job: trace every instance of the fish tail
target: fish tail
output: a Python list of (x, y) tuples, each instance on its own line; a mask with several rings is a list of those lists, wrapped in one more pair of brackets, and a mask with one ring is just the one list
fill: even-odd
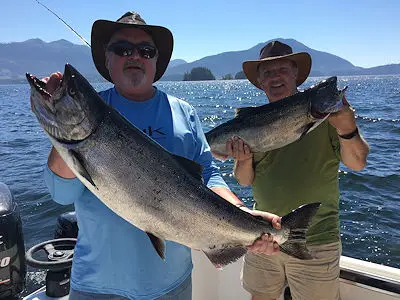
[(280, 250), (284, 253), (290, 255), (299, 259), (312, 259), (313, 257), (309, 251), (306, 246), (306, 233), (311, 223), (311, 221), (314, 216), (322, 203), (312, 203), (303, 205), (284, 216), (281, 221), (282, 227), (288, 228), (290, 230), (289, 233), (288, 240), (280, 246)]

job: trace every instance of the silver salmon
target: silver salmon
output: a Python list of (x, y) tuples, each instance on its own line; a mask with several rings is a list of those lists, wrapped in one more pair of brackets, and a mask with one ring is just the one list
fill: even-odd
[(303, 205), (282, 218), (282, 230), (277, 230), (267, 221), (243, 211), (210, 190), (202, 181), (202, 166), (192, 161), (170, 153), (132, 124), (104, 101), (81, 74), (70, 65), (66, 65), (62, 82), (58, 89), (51, 95), (45, 90), (45, 83), (30, 74), (26, 76), (31, 88), (32, 109), (42, 127), (63, 159), (85, 186), (113, 211), (121, 217), (147, 233), (158, 255), (164, 259), (165, 255), (165, 240), (171, 240), (195, 249), (201, 249), (215, 266), (223, 266), (236, 260), (247, 251), (246, 245), (250, 245), (266, 233), (274, 235), (282, 251), (300, 259), (308, 259), (312, 258), (306, 246), (305, 235), (311, 220), (321, 203)]
[(285, 146), (299, 139), (314, 129), (326, 119), (329, 115), (342, 109), (343, 107), (342, 97), (347, 87), (342, 90), (338, 90), (337, 85), (337, 77), (330, 77), (307, 89), (278, 101), (269, 103), (261, 106), (240, 108), (236, 110), (236, 116), (232, 119), (208, 131), (205, 135), (213, 153), (221, 155), (228, 155), (226, 148), (226, 143), (228, 139), (234, 136), (240, 137), (250, 148), (251, 152), (265, 152)]

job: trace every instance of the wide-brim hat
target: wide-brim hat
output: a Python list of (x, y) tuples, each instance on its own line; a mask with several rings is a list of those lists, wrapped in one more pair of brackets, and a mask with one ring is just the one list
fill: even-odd
[(153, 82), (155, 82), (161, 78), (165, 71), (169, 63), (173, 49), (173, 37), (171, 31), (164, 27), (160, 26), (146, 24), (139, 14), (132, 12), (127, 12), (116, 21), (115, 22), (107, 20), (98, 20), (93, 23), (91, 34), (91, 48), (93, 61), (99, 73), (108, 81), (112, 82), (109, 72), (105, 64), (106, 63), (105, 54), (106, 46), (113, 34), (118, 30), (126, 28), (136, 28), (141, 29), (146, 32), (152, 37), (158, 52), (155, 76)]
[(296, 83), (298, 87), (306, 80), (310, 72), (312, 63), (311, 57), (308, 53), (304, 52), (300, 52), (294, 53), (292, 49), (289, 45), (282, 43), (278, 41), (272, 41), (266, 45), (261, 49), (260, 54), (259, 60), (247, 61), (243, 62), (243, 70), (248, 80), (259, 89), (261, 88), (257, 79), (259, 76), (258, 68), (261, 63), (268, 61), (284, 60), (284, 59), (293, 61), (297, 65), (298, 71)]

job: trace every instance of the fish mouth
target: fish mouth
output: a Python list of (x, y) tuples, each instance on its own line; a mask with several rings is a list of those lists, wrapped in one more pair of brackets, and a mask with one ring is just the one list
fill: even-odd
[(313, 118), (318, 119), (323, 119), (330, 115), (331, 113), (335, 113), (343, 109), (344, 105), (343, 100), (343, 96), (347, 88), (347, 86), (341, 90), (337, 88), (337, 77), (333, 76), (320, 82), (317, 84), (313, 85), (310, 89), (314, 91), (315, 95), (315, 100), (311, 102), (311, 108), (310, 112)]
[(29, 84), (33, 90), (37, 92), (40, 96), (42, 100), (48, 100), (48, 102), (54, 104), (64, 95), (67, 88), (68, 84), (74, 76), (74, 71), (73, 67), (68, 64), (65, 65), (64, 73), (60, 82), (57, 88), (50, 94), (46, 89), (47, 82), (44, 81), (38, 78), (34, 75), (26, 72), (26, 77)]
[(54, 105), (54, 99), (52, 99), (52, 95), (46, 89), (46, 82), (37, 78), (34, 74), (26, 73), (26, 77), (31, 89), (30, 102), (31, 100), (31, 108), (33, 112), (46, 132), (55, 132), (58, 126), (54, 119), (54, 116), (56, 112)]
[(46, 82), (37, 78), (37, 77), (29, 73), (26, 73), (26, 76), (27, 80), (31, 87), (33, 87), (44, 99), (48, 100), (51, 98), (51, 94), (50, 93), (46, 91)]

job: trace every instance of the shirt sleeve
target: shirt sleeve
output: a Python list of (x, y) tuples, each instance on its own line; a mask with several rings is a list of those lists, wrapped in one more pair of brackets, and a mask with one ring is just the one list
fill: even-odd
[(58, 203), (62, 205), (68, 205), (73, 203), (76, 199), (80, 198), (84, 191), (85, 187), (78, 178), (68, 179), (63, 178), (57, 175), (52, 171), (50, 169), (47, 164), (44, 171), (44, 178), (50, 194), (53, 200)]
[(191, 106), (190, 119), (192, 129), (194, 133), (195, 143), (195, 151), (194, 160), (200, 164), (204, 167), (203, 172), (203, 176), (204, 182), (209, 188), (214, 187), (222, 187), (229, 188), (223, 179), (220, 173), (218, 168), (213, 160), (212, 154), (204, 133), (202, 129), (202, 126), (198, 116), (194, 108)]

